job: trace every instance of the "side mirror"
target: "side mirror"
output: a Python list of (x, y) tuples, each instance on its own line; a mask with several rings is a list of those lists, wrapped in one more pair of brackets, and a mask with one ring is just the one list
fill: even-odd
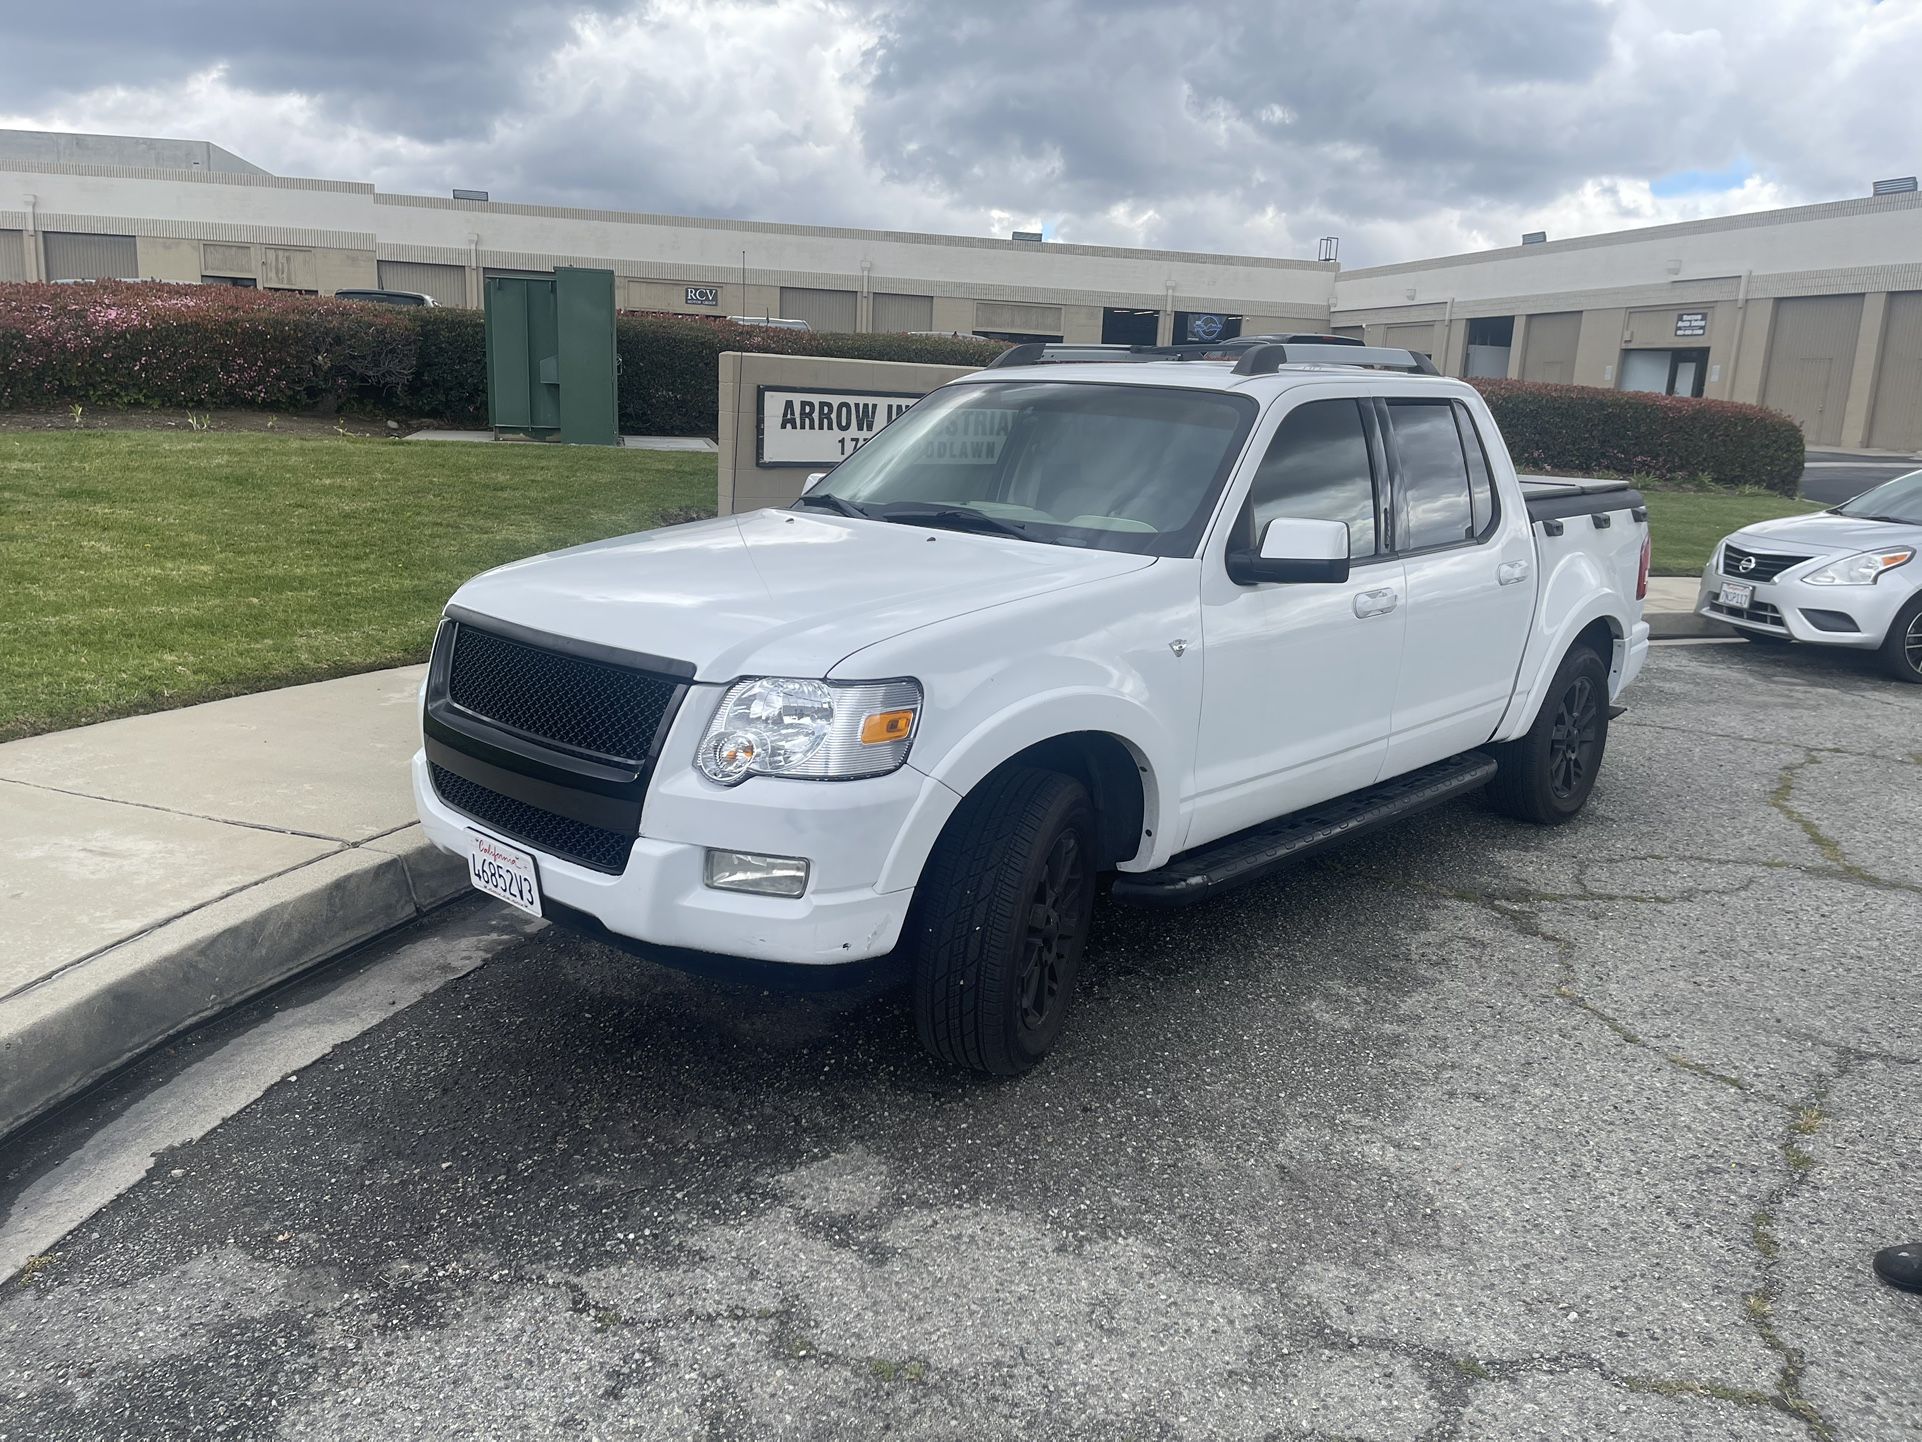
[(1241, 548), (1229, 550), (1226, 558), (1229, 577), (1238, 584), (1283, 583), (1343, 583), (1350, 578), (1350, 541), (1348, 527), (1345, 522), (1279, 517), (1266, 524), (1258, 551)]
[(805, 494), (810, 491), (829, 474), (825, 471), (811, 473), (807, 476), (802, 488), (802, 493)]

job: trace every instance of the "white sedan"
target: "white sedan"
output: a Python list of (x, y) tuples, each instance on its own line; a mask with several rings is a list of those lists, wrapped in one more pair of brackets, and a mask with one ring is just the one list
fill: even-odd
[(1902, 680), (1922, 685), (1922, 561), (1922, 470), (1889, 481), (1844, 504), (1820, 513), (1761, 522), (1731, 534), (1720, 543), (1703, 572), (1697, 614), (1738, 627), (1749, 638), (1878, 650), (1888, 672)]

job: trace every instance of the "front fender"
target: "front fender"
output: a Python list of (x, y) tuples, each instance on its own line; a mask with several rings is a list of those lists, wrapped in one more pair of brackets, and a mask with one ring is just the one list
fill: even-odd
[(923, 772), (941, 785), (927, 788), (897, 838), (876, 887), (885, 892), (914, 886), (947, 820), (965, 795), (1008, 759), (1040, 743), (1065, 734), (1103, 732), (1116, 737), (1130, 751), (1142, 773), (1144, 847), (1122, 870), (1145, 870), (1166, 862), (1178, 843), (1174, 822), (1180, 815), (1173, 740), (1151, 710), (1126, 696), (1096, 689), (1068, 688), (1034, 695), (975, 724)]

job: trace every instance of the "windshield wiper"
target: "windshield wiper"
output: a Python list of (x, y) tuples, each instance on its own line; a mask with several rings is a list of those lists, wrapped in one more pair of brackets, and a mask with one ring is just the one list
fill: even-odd
[(1022, 526), (969, 507), (954, 505), (919, 505), (911, 503), (901, 503), (875, 513), (875, 518), (891, 522), (1003, 535), (1031, 541), (1036, 539)]
[(1904, 525), (1916, 525), (1922, 522), (1913, 519), (1883, 514), (1866, 514), (1846, 512), (1838, 512), (1854, 519), (1863, 519), (1872, 521)]
[(826, 492), (811, 492), (802, 494), (798, 499), (797, 504), (825, 507), (845, 516), (857, 518), (872, 518), (868, 512), (860, 506), (832, 493)]

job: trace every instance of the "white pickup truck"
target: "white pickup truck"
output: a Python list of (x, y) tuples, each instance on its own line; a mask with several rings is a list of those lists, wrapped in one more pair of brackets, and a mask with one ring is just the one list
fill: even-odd
[(412, 768), (419, 813), (433, 842), (468, 859), (476, 886), (523, 908), (687, 970), (793, 984), (840, 981), (887, 965), (911, 972), (919, 1037), (946, 1061), (1002, 1075), (1024, 1072), (1057, 1040), (1081, 967), (1100, 876), (1125, 903), (1180, 905), (1247, 882), (1316, 847), (1479, 788), (1511, 816), (1553, 825), (1578, 813), (1594, 784), (1614, 703), (1646, 659), (1647, 512), (1624, 485), (1522, 481), (1479, 394), (1404, 350), (1242, 342), (1212, 350), (1025, 346), (926, 397), (804, 493), (798, 503), (578, 547), (497, 568), (465, 584), (446, 608), (423, 693), (424, 745)]

